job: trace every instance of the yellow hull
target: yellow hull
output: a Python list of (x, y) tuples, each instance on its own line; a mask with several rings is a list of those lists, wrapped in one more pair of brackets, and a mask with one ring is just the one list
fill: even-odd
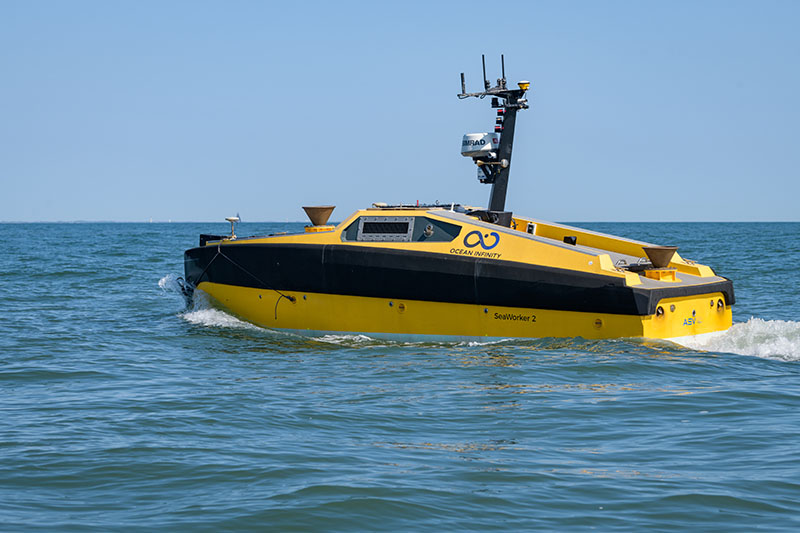
[(212, 296), (223, 307), (246, 320), (263, 327), (313, 334), (322, 332), (361, 333), (378, 337), (396, 337), (416, 339), (464, 340), (498, 338), (580, 337), (591, 339), (631, 337), (666, 339), (704, 334), (728, 329), (732, 324), (731, 307), (716, 305), (724, 298), (722, 293), (663, 299), (658, 304), (665, 312), (660, 316), (652, 315), (640, 316), (478, 305), (282, 291), (287, 296), (294, 297), (294, 302), (271, 290), (201, 282), (197, 288)]

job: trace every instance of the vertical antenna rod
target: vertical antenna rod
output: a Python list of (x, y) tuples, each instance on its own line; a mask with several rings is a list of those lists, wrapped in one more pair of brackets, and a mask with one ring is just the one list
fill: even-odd
[(466, 94), (465, 79), (464, 73), (462, 71), (461, 76), (461, 83), (462, 93), (460, 94)]
[(489, 199), (488, 212), (495, 215), (497, 220), (501, 220), (500, 215), (504, 215), (507, 223), (510, 213), (505, 212), (505, 208), (517, 111), (524, 109), (529, 109), (528, 102), (525, 96), (531, 85), (529, 81), (521, 81), (517, 84), (519, 89), (508, 89), (505, 75), (504, 55), (501, 55), (502, 78), (498, 79), (497, 87), (492, 87), (486, 78), (485, 55), (481, 55), (485, 90), (477, 93), (466, 93), (463, 72), (462, 76), (462, 93), (458, 95), (459, 100), (471, 97), (483, 98), (487, 96), (492, 96), (492, 106), (498, 108), (498, 124), (496, 131), (501, 133), (496, 151), (472, 156), (474, 161), (482, 171), (485, 178), (480, 178), (480, 182), (492, 184), (492, 188)]

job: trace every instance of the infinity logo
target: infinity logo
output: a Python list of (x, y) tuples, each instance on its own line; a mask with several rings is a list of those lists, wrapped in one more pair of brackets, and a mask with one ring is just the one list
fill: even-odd
[[(475, 230), (469, 233), (465, 236), (463, 241), (464, 245), (468, 248), (473, 248), (480, 244), (481, 247), (486, 250), (489, 250), (495, 247), (499, 242), (499, 235), (496, 231), (485, 235), (487, 238), (491, 236), (494, 237), (494, 241), (491, 245), (487, 245), (484, 240), (484, 236), (480, 231)], [(477, 237), (477, 241), (470, 243), (469, 241), (472, 236)]]

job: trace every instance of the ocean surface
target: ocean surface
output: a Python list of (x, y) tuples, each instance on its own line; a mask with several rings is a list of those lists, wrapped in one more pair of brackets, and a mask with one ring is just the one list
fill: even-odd
[[(183, 274), (182, 253), (196, 244), (199, 232), (228, 232), (225, 222), (200, 224), (0, 224), (0, 302), (0, 531), (481, 531), (488, 530), (619, 531), (798, 531), (800, 522), (800, 223), (595, 223), (582, 226), (680, 248), (680, 253), (735, 281), (734, 328), (712, 341), (683, 346), (664, 341), (556, 339), (457, 344), (380, 342), (363, 336), (300, 337), (261, 329), (203, 304), (187, 308), (175, 281)], [(302, 224), (242, 223), (238, 235), (301, 229)]]

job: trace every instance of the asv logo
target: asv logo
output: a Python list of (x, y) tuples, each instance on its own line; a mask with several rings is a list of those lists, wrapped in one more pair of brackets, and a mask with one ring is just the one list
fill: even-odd
[[(475, 230), (467, 234), (464, 238), (463, 243), (466, 248), (473, 248), (479, 245), (485, 250), (489, 250), (495, 247), (499, 242), (499, 234), (496, 232), (491, 232), (484, 235), (479, 231)], [(484, 240), (484, 236), (487, 239), (493, 238), (493, 242), (489, 244)]]

